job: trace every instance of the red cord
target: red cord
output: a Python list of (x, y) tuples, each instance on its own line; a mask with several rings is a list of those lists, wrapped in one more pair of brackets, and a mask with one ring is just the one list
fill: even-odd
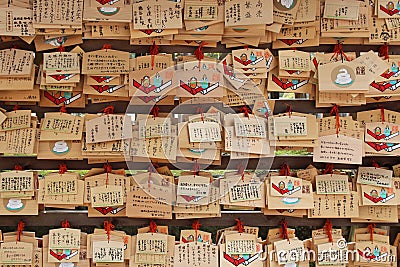
[(152, 220), (151, 219), (149, 226), (149, 232), (154, 233), (158, 232), (157, 231), (157, 224)]
[(157, 106), (155, 106), (151, 109), (150, 114), (151, 115), (153, 115), (153, 118), (159, 117), (159, 107)]
[(334, 166), (332, 163), (327, 163), (324, 171), (323, 174), (333, 174), (333, 170)]
[(66, 220), (63, 220), (61, 224), (62, 226), (62, 228), (70, 228), (70, 224), (68, 220), (64, 219)]
[(151, 47), (150, 47), (151, 63), (152, 70), (154, 69), (155, 61), (155, 56), (159, 54), (158, 46), (155, 42), (154, 40), (153, 43)]
[(14, 170), (17, 171), (22, 171), (23, 169), (22, 165), (18, 164), (17, 163), (14, 167)]
[(101, 112), (108, 115), (110, 114), (114, 114), (114, 110), (115, 110), (114, 106), (113, 106), (110, 105), (100, 110), (100, 112)]
[(281, 228), (280, 229), (280, 234), (282, 239), (287, 239), (287, 240), (290, 244), (290, 241), (288, 233), (288, 228), (286, 220), (282, 220), (280, 223)]
[(17, 242), (20, 241), (22, 233), (23, 233), (24, 227), (25, 225), (23, 221), (20, 221), (17, 226), (17, 235), (16, 240)]
[(108, 241), (109, 243), (110, 239), (111, 231), (114, 230), (115, 226), (110, 222), (112, 221), (104, 221), (104, 228), (106, 232)]
[(332, 229), (332, 224), (330, 220), (328, 219), (327, 219), (324, 227), (325, 231), (328, 236), (329, 242), (333, 243), (331, 242), (333, 242)]
[(251, 114), (251, 110), (246, 106), (244, 106), (240, 108), (239, 112), (244, 113), (245, 117), (249, 118), (249, 114)]
[(60, 108), (60, 112), (63, 113), (67, 113), (67, 108), (66, 110), (65, 104)]
[(335, 115), (336, 121), (336, 133), (338, 137), (340, 129), (341, 124), (340, 126), (340, 120), (338, 108), (338, 105), (335, 104), (332, 108), (330, 112), (330, 115)]
[(106, 173), (106, 186), (110, 185), (109, 184), (109, 178), (108, 174), (111, 173), (112, 169), (112, 166), (110, 164), (106, 163), (103, 166), (104, 170)]
[(371, 161), (372, 166), (376, 168), (380, 168), (380, 165), (374, 160)]
[(241, 221), (240, 219), (235, 219), (236, 223), (236, 229), (239, 233), (243, 233), (244, 231), (244, 225)]
[(279, 174), (281, 176), (290, 176), (291, 174), (290, 168), (288, 164), (284, 163), (281, 167)]
[(374, 240), (373, 235), (374, 237), (374, 230), (376, 226), (376, 224), (369, 224), (368, 227), (370, 234), (370, 241), (373, 242)]
[(287, 108), (286, 106), (286, 113), (288, 113), (289, 117), (291, 117), (293, 110), (291, 105), (287, 104), (286, 103)]
[(61, 163), (60, 165), (59, 163), (59, 174), (63, 174), (67, 172), (67, 168), (66, 164)]
[(198, 47), (194, 52), (194, 53), (196, 57), (199, 62), (198, 68), (200, 72), (201, 69), (201, 60), (205, 59), (204, 58), (204, 55), (203, 48), (205, 45), (204, 41), (203, 43), (202, 41), (201, 43)]
[(197, 243), (198, 237), (198, 231), (201, 225), (199, 222), (199, 220), (195, 220), (197, 221), (193, 222), (192, 227), (195, 231), (196, 239), (195, 239)]
[(106, 43), (104, 44), (102, 49), (107, 50), (111, 49), (112, 48), (111, 44), (108, 44)]
[(385, 41), (384, 45), (382, 45), (379, 49), (378, 53), (379, 57), (383, 57), (385, 60), (388, 59), (389, 59), (389, 47), (387, 43)]
[(350, 61), (346, 54), (345, 54), (343, 50), (342, 44), (339, 40), (336, 45), (335, 43), (333, 54), (331, 58), (331, 59), (335, 57), (341, 56), (342, 61), (343, 63), (343, 58), (347, 60), (345, 61)]

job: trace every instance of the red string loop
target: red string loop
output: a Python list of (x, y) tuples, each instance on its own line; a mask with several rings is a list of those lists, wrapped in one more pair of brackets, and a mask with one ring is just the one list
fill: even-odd
[(336, 133), (337, 137), (339, 135), (340, 127), (341, 126), (340, 123), (340, 119), (339, 114), (338, 105), (335, 104), (332, 108), (330, 112), (330, 115), (335, 115), (336, 123)]
[(151, 62), (152, 71), (154, 69), (155, 61), (155, 56), (159, 54), (159, 49), (157, 48), (159, 48), (157, 44), (156, 44), (154, 40), (153, 43), (150, 48)]
[(380, 107), (381, 117), (381, 122), (385, 122), (385, 110), (383, 106), (381, 104), (380, 106), (379, 109)]
[(158, 232), (157, 231), (157, 224), (152, 220), (151, 219), (149, 226), (149, 232), (154, 233)]
[(63, 113), (67, 113), (67, 110), (65, 104), (60, 108), (60, 112)]
[(379, 57), (383, 57), (385, 60), (388, 59), (389, 59), (389, 47), (386, 41), (384, 44), (385, 45), (380, 46), (378, 51), (378, 55)]
[(239, 112), (244, 113), (245, 117), (249, 118), (249, 114), (251, 114), (251, 110), (246, 106), (244, 106), (240, 108)]
[(195, 231), (196, 238), (195, 239), (197, 243), (198, 237), (198, 231), (201, 225), (199, 221), (200, 220), (197, 220), (192, 223), (192, 227)]
[(60, 165), (59, 163), (59, 174), (63, 174), (67, 172), (67, 168), (66, 164), (61, 163)]
[(104, 170), (106, 173), (106, 186), (110, 185), (109, 184), (109, 178), (108, 174), (111, 173), (112, 169), (112, 167), (109, 163), (105, 163), (103, 166)]
[(287, 240), (290, 244), (290, 241), (288, 231), (288, 227), (287, 222), (284, 218), (280, 223), (280, 235), (282, 239), (287, 239)]
[(343, 63), (343, 59), (347, 60), (345, 61), (350, 61), (346, 54), (345, 54), (343, 50), (342, 44), (339, 40), (337, 43), (338, 44), (335, 44), (332, 57), (330, 58), (332, 59), (336, 57), (340, 56)]
[(370, 241), (373, 242), (374, 242), (374, 237), (373, 239), (374, 234), (374, 230), (376, 226), (376, 224), (369, 224), (368, 227), (370, 234)]
[(102, 49), (107, 50), (108, 50), (112, 48), (111, 44), (105, 43), (102, 48)]
[(159, 117), (159, 107), (157, 106), (153, 106), (153, 107), (150, 112), (150, 115), (154, 116), (152, 117), (154, 118)]
[(287, 104), (286, 105), (286, 113), (288, 113), (289, 117), (291, 117), (293, 110), (291, 105)]
[(22, 171), (23, 169), (22, 165), (18, 164), (17, 163), (14, 167), (14, 170), (17, 171)]
[(289, 176), (291, 175), (291, 171), (289, 165), (285, 163), (283, 164), (282, 164), (279, 174), (281, 176)]
[(64, 220), (61, 222), (62, 228), (70, 228), (70, 224), (68, 220), (64, 219), (66, 220)]
[(323, 174), (333, 174), (333, 170), (334, 166), (332, 163), (327, 163), (324, 171)]
[(14, 104), (13, 111), (15, 111), (19, 110), (20, 106), (16, 104), (15, 106)]
[(114, 114), (114, 110), (115, 110), (114, 106), (109, 105), (109, 106), (106, 107), (100, 110), (100, 112), (108, 115), (110, 114)]
[(331, 242), (333, 242), (332, 229), (332, 224), (330, 220), (328, 218), (325, 223), (324, 228), (325, 231), (328, 236), (329, 242), (333, 243)]
[(245, 170), (245, 166), (242, 162), (238, 164), (237, 169), (237, 174), (240, 174), (241, 176), (242, 181), (244, 181), (244, 174)]
[(205, 45), (204, 41), (203, 43), (202, 41), (201, 43), (194, 52), (194, 54), (196, 58), (199, 62), (198, 67), (200, 72), (201, 66), (200, 68), (201, 63), (201, 59), (202, 60), (204, 59), (204, 55), (203, 48)]
[(235, 219), (236, 223), (236, 229), (239, 233), (243, 233), (244, 231), (244, 225), (240, 219)]
[(21, 236), (23, 232), (25, 224), (23, 221), (20, 221), (17, 226), (17, 238), (16, 240), (17, 242), (21, 240)]
[(376, 168), (380, 168), (380, 165), (374, 160), (371, 161), (372, 166)]
[(268, 109), (264, 114), (265, 118), (268, 118), (269, 116), (270, 115)]
[(102, 166), (104, 167), (104, 171), (107, 173), (110, 173), (112, 170), (112, 166), (108, 163), (106, 163)]
[(59, 46), (57, 49), (57, 51), (61, 53), (61, 52), (65, 52), (65, 48), (63, 46)]
[(108, 243), (110, 240), (111, 231), (113, 231), (115, 227), (111, 222), (112, 221), (104, 221), (104, 228), (106, 232), (107, 236)]

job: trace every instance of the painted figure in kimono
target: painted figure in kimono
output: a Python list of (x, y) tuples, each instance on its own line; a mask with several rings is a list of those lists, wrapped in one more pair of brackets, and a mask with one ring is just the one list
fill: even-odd
[(382, 132), (380, 127), (376, 127), (374, 130), (374, 131), (377, 136), (381, 135)]
[(187, 239), (187, 242), (194, 242), (195, 240), (194, 241), (194, 236), (193, 235), (189, 235)]
[(375, 246), (373, 253), (374, 256), (379, 257), (380, 255), (380, 251), (378, 247), (379, 246)]
[(147, 87), (151, 86), (150, 85), (150, 80), (149, 76), (144, 76), (142, 79), (142, 83), (141, 81), (142, 86)]
[(208, 79), (206, 75), (204, 75), (202, 79), (200, 84), (203, 89), (207, 89), (209, 85), (209, 83)]
[(189, 87), (193, 89), (197, 88), (197, 79), (194, 77), (192, 77), (189, 81)]
[(393, 2), (388, 2), (387, 4), (387, 8), (389, 11), (393, 11), (395, 7)]
[(290, 191), (294, 190), (293, 189), (293, 184), (291, 180), (288, 181), (287, 189)]
[(247, 56), (244, 52), (240, 57), (240, 59), (242, 62), (246, 62), (247, 60)]
[(162, 79), (159, 73), (157, 73), (154, 78), (153, 84), (155, 85), (153, 86), (160, 87), (162, 84)]
[(386, 199), (387, 195), (387, 191), (384, 189), (386, 188), (382, 188), (380, 192), (380, 197), (384, 199)]
[(377, 190), (375, 190), (375, 189), (370, 192), (371, 197), (376, 198), (380, 197), (379, 196)]
[(399, 71), (399, 67), (394, 61), (391, 66), (391, 70), (392, 72), (397, 73)]
[(394, 13), (398, 13), (396, 12), (400, 11), (400, 2), (399, 0), (395, 6), (394, 2), (391, 1), (387, 3), (386, 7), (389, 12)]
[[(385, 127), (384, 131), (383, 132), (385, 136), (386, 137), (390, 137), (392, 133), (392, 132), (389, 127)], [(394, 145), (393, 143), (386, 143), (388, 147), (390, 147)]]
[(254, 52), (251, 52), (250, 56), (250, 60), (253, 62), (257, 59), (256, 54), (255, 56)]
[(279, 188), (283, 190), (284, 188), (285, 190), (285, 183), (282, 181), (280, 181), (279, 184)]
[(385, 127), (384, 131), (384, 135), (387, 137), (389, 137), (391, 135), (391, 131), (389, 127)]
[(361, 254), (360, 255), (365, 258), (371, 259), (373, 256), (372, 252), (370, 247), (366, 247), (362, 253), (360, 250), (359, 253), (361, 252)]

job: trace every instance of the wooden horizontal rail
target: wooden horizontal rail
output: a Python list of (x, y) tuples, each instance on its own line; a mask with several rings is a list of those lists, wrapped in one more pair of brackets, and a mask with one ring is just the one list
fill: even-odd
[[(248, 170), (264, 170), (266, 171), (279, 169), (284, 163), (288, 164), (292, 169), (304, 169), (310, 164), (312, 164), (319, 169), (325, 169), (325, 163), (313, 163), (312, 156), (297, 156), (277, 156), (273, 158), (253, 159), (245, 160), (232, 160), (227, 156), (222, 156), (222, 165), (209, 165), (211, 166), (201, 165), (201, 169), (218, 170), (236, 170), (239, 164), (244, 164)], [(104, 164), (88, 164), (87, 160), (39, 160), (33, 156), (29, 157), (7, 156), (0, 156), (0, 170), (10, 170), (14, 169), (15, 164), (21, 164), (25, 170), (58, 170), (60, 163), (65, 163), (69, 170), (88, 170), (94, 167), (102, 167)], [(400, 163), (400, 159), (397, 157), (373, 156), (375, 157), (367, 157), (363, 158), (363, 166), (372, 166), (373, 160), (383, 167), (390, 167), (399, 163)], [(125, 162), (116, 162), (111, 164), (114, 169), (125, 168), (123, 169), (138, 170), (147, 170), (149, 166), (149, 162), (131, 162), (128, 164)], [(176, 169), (189, 170), (193, 169), (193, 163), (179, 163), (178, 165), (170, 164), (165, 164), (172, 170)], [(360, 165), (340, 164), (334, 164), (335, 169), (356, 169)]]
[[(103, 45), (106, 43), (111, 45), (112, 49), (127, 51), (135, 53), (149, 53), (149, 45), (130, 45), (128, 40), (95, 40), (85, 39), (82, 44), (78, 45), (86, 51), (90, 51), (102, 49)], [(197, 47), (195, 46), (159, 45), (159, 53), (193, 53)], [(351, 52), (355, 51), (360, 52), (377, 51), (381, 44), (373, 45), (354, 45), (346, 44), (346, 41), (344, 37), (343, 52)], [(11, 48), (15, 46), (18, 48), (35, 51), (34, 43), (28, 44), (21, 40), (16, 41), (6, 42), (0, 43), (0, 49)], [(301, 47), (299, 50), (311, 52), (332, 52), (335, 44), (323, 44), (313, 47)], [(233, 50), (240, 49), (240, 47), (228, 48), (219, 43), (216, 47), (204, 47), (203, 49), (204, 53), (228, 53)], [(395, 45), (389, 45), (389, 54), (398, 54), (400, 47)], [(271, 44), (262, 44), (256, 48), (270, 48), (272, 52), (278, 51), (271, 49)], [(70, 46), (65, 49), (68, 51), (75, 46)], [(52, 49), (56, 51), (56, 48)]]
[[(95, 114), (109, 105), (113, 105), (115, 108), (115, 113), (125, 113), (129, 106), (128, 113), (148, 114), (153, 106), (147, 105), (129, 105), (129, 102), (125, 101), (115, 101), (117, 102), (103, 103), (89, 104), (84, 108), (68, 108), (68, 112), (77, 113), (90, 113)], [(284, 100), (276, 100), (274, 110), (274, 114), (282, 113), (286, 112), (287, 105), (290, 105), (295, 112), (310, 113), (314, 114), (321, 113), (328, 114), (331, 108), (316, 108), (314, 100)], [(370, 103), (366, 105), (360, 106), (339, 107), (339, 113), (351, 113), (353, 114), (362, 111), (377, 109), (378, 106), (390, 110), (399, 111), (400, 101), (387, 101), (389, 102), (375, 103)], [(196, 114), (200, 104), (179, 104), (176, 100), (174, 105), (159, 105), (160, 113), (168, 113), (172, 112), (176, 114)], [(58, 111), (60, 107), (40, 107), (36, 105), (27, 105), (29, 106), (24, 106), (20, 109), (29, 109), (36, 113), (39, 118), (43, 117), (45, 113)], [(220, 103), (207, 103), (200, 106), (205, 110), (212, 106), (216, 107), (225, 113), (239, 112), (240, 107), (225, 107)], [(1, 107), (7, 110), (12, 110), (13, 106), (2, 104), (0, 106)]]
[[(259, 212), (243, 212), (225, 211), (220, 218), (207, 218), (201, 219), (201, 224), (204, 226), (230, 226), (235, 224), (235, 219), (239, 218), (245, 225), (252, 226), (270, 226), (274, 227), (279, 226), (280, 221), (285, 218), (288, 223), (288, 226), (307, 226), (322, 227), (326, 220), (324, 219), (316, 219), (300, 218), (280, 216), (266, 216)], [(34, 227), (42, 226), (45, 227), (59, 225), (63, 219), (67, 219), (72, 226), (95, 226), (102, 227), (105, 218), (88, 218), (86, 213), (81, 211), (77, 212), (73, 211), (58, 211), (46, 212), (47, 213), (42, 212), (37, 216), (0, 216), (0, 227), (9, 226), (16, 226), (21, 219), (27, 226)], [(113, 217), (112, 220), (114, 225), (119, 226), (145, 226), (149, 224), (149, 219), (141, 219), (118, 217)], [(190, 226), (192, 220), (177, 220), (155, 220), (158, 225), (179, 226)], [(350, 219), (332, 219), (332, 226), (349, 226), (355, 224), (351, 224)], [(378, 225), (397, 225), (393, 224), (383, 223)]]

